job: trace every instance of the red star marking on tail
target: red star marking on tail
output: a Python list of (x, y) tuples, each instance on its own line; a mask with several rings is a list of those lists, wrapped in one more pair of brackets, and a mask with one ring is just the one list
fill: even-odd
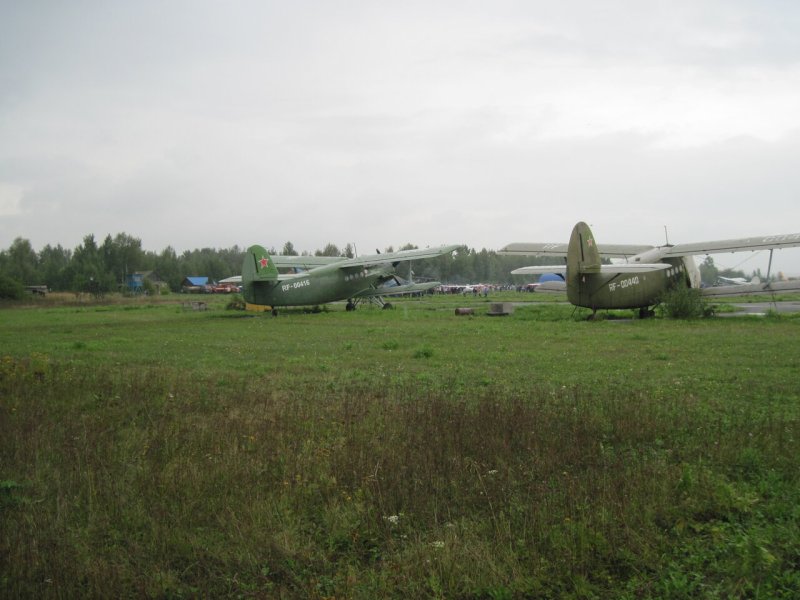
[(260, 263), (261, 268), (265, 268), (268, 266), (269, 262), (267, 258), (265, 257), (261, 257), (263, 258), (259, 261)]

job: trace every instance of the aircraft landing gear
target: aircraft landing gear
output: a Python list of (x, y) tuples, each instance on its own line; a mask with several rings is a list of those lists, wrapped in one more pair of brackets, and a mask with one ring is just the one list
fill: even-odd
[(278, 310), (274, 308), (273, 308), (271, 312), (271, 313), (273, 317), (277, 317), (278, 315)]
[(356, 309), (356, 305), (351, 301), (348, 301), (346, 305), (346, 311), (351, 312), (349, 311), (353, 311)]
[(639, 318), (642, 319), (653, 317), (655, 315), (655, 311), (649, 309), (649, 307), (643, 307), (639, 309)]
[(388, 303), (384, 303), (382, 307), (383, 310), (391, 309), (393, 308), (392, 304), (387, 302)]

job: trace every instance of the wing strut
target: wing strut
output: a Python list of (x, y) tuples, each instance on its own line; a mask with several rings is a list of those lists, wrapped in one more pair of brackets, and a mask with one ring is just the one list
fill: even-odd
[(766, 279), (769, 283), (771, 279), (770, 277), (772, 260), (773, 256), (774, 249), (771, 248), (770, 251), (768, 267)]

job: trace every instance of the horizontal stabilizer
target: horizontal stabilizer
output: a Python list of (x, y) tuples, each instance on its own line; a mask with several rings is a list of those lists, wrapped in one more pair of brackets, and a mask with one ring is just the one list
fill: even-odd
[(511, 271), (511, 274), (516, 275), (539, 275), (553, 273), (562, 275), (566, 274), (566, 266), (551, 265), (549, 266), (534, 266), (522, 267)]
[(601, 272), (605, 274), (613, 274), (617, 273), (622, 274), (637, 273), (664, 270), (672, 267), (672, 265), (665, 263), (626, 263), (624, 264), (615, 264), (601, 265)]
[[(619, 274), (647, 272), (669, 269), (672, 265), (665, 263), (642, 263), (626, 264), (609, 264), (600, 266), (600, 272), (606, 274), (621, 273)], [(516, 269), (510, 272), (515, 275), (538, 275), (551, 273), (562, 274), (566, 274), (566, 266), (530, 266)], [(597, 272), (595, 269), (590, 272)]]

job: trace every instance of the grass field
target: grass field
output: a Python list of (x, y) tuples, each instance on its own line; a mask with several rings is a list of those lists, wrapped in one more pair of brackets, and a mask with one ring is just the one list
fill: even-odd
[[(576, 320), (569, 304), (540, 303), (519, 307), (511, 317), (485, 317), (486, 300), (459, 297), (398, 301), (391, 312), (366, 307), (350, 314), (337, 305), (317, 315), (285, 310), (278, 318), (225, 310), (224, 301), (212, 298), (208, 311), (185, 310), (177, 300), (49, 303), (0, 309), (0, 589), (3, 597), (529, 598), (792, 598), (800, 595), (800, 416), (798, 319), (774, 316), (695, 320)], [(475, 306), (476, 316), (454, 316), (458, 306)]]

